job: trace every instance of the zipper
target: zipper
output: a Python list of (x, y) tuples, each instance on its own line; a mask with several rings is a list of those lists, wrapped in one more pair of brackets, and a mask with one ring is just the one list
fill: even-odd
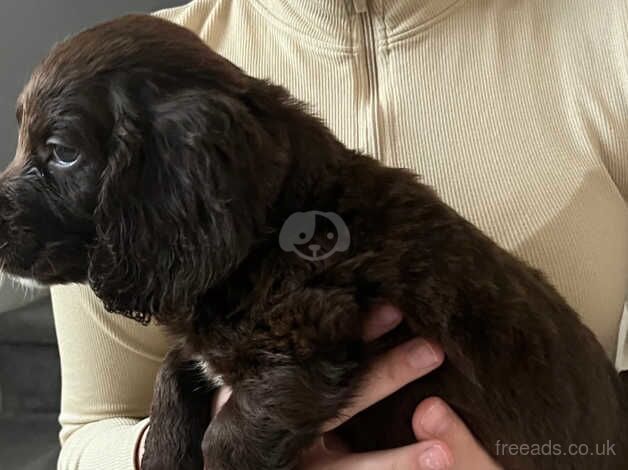
[(367, 87), (366, 100), (367, 111), (366, 115), (368, 122), (369, 135), (370, 145), (367, 145), (369, 153), (380, 161), (384, 158), (381, 152), (380, 123), (380, 103), (378, 77), (378, 71), (375, 32), (373, 22), (373, 18), (368, 6), (368, 0), (353, 0), (354, 9), (358, 16), (361, 24), (362, 40), (363, 45), (366, 74)]

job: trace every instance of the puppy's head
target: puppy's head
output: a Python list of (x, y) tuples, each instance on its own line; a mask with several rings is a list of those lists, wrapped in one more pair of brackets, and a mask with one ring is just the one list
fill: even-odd
[(89, 29), (56, 46), (34, 72), (18, 100), (19, 141), (15, 159), (0, 177), (0, 261), (8, 273), (46, 284), (88, 281), (110, 310), (146, 319), (154, 314), (160, 321), (173, 314), (189, 312), (198, 296), (230, 272), (241, 261), (264, 228), (265, 220), (285, 173), (286, 157), (276, 137), (267, 131), (258, 115), (254, 88), (261, 89), (259, 83), (210, 50), (193, 33), (165, 21), (145, 16), (129, 16)]

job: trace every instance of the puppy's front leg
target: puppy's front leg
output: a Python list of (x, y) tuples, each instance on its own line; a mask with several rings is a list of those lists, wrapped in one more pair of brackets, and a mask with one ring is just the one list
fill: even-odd
[(212, 396), (215, 390), (208, 382), (207, 378), (200, 371), (196, 362), (187, 358), (180, 349), (173, 349), (167, 355), (158, 375), (156, 382), (151, 410), (150, 426), (146, 439), (144, 456), (141, 465), (141, 470), (203, 470), (201, 446), (203, 436), (211, 419), (211, 406)]
[(236, 384), (230, 398), (210, 424), (203, 440), (203, 452), (206, 470), (289, 470), (295, 468), (301, 451), (310, 445), (320, 433), (324, 423), (337, 415), (338, 411), (346, 405), (351, 396), (347, 378), (355, 372), (356, 364), (318, 361), (314, 364), (304, 365), (278, 365), (269, 370), (260, 371), (254, 379), (247, 378), (244, 383)]

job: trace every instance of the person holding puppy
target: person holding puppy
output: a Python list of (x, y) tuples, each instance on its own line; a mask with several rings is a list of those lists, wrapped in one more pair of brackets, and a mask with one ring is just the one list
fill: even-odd
[[(415, 0), (352, 0), (307, 1), (291, 0), (196, 0), (184, 6), (156, 13), (196, 32), (209, 46), (254, 76), (270, 78), (310, 104), (347, 146), (364, 150), (387, 164), (415, 170), (457, 210), (505, 247), (545, 272), (597, 336), (621, 371), (625, 366), (624, 348), (627, 318), (622, 319), (628, 284), (628, 87), (628, 6), (624, 0), (605, 0), (592, 10), (588, 2), (559, 0), (541, 8), (533, 1)], [(157, 325), (143, 326), (107, 313), (88, 287), (66, 286), (52, 289), (63, 376), (61, 468), (129, 470), (137, 464), (146, 427), (154, 377), (170, 342)], [(447, 404), (434, 397), (418, 405), (412, 420), (418, 443), (408, 447), (370, 454), (352, 454), (328, 433), (303, 458), (303, 469), (440, 468), (488, 470), (496, 466)], [(444, 359), (438, 345), (419, 339), (385, 354), (372, 366), (371, 379), (346, 415), (351, 416), (439, 366)], [(374, 312), (364, 328), (364, 340), (369, 341), (395, 328), (404, 314), (388, 306)], [(229, 392), (224, 389), (217, 399), (216, 411)], [(328, 432), (340, 423), (329, 423)]]

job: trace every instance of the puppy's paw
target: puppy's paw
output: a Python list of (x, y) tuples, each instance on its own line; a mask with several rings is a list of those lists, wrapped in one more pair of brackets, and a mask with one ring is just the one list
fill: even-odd
[(145, 454), (142, 460), (140, 470), (204, 470), (202, 458), (200, 456), (196, 458), (189, 456), (182, 458), (172, 457), (165, 455), (150, 455)]
[(205, 470), (270, 470), (259, 454), (253, 448), (253, 443), (247, 443), (244, 439), (235, 441), (231, 440), (216, 427), (210, 425), (203, 439), (202, 448)]

